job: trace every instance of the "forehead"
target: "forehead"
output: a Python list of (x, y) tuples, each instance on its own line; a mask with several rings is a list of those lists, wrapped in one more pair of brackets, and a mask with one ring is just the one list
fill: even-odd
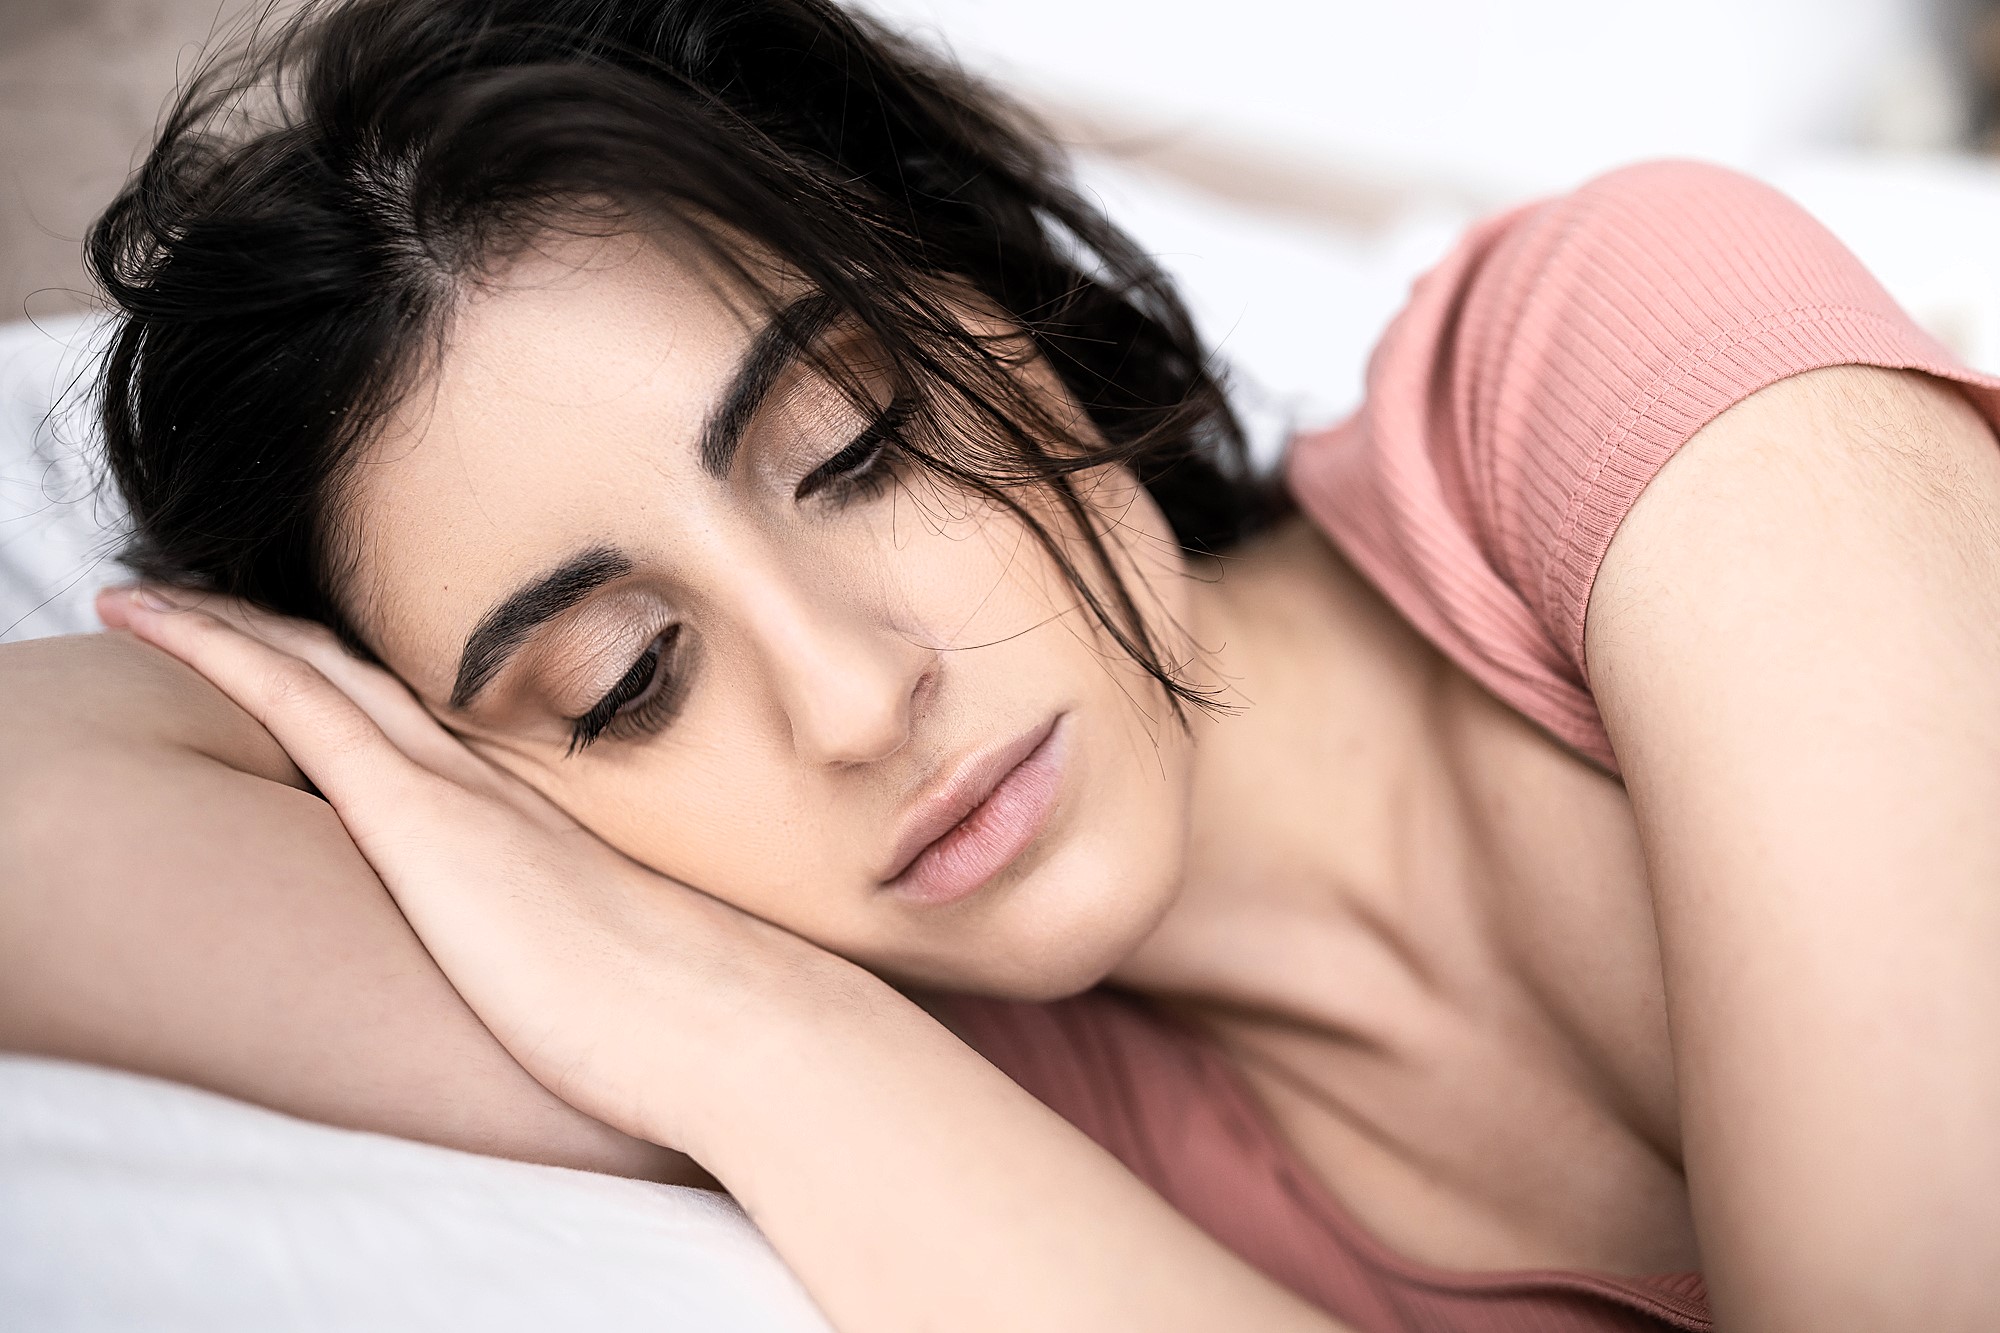
[(631, 549), (659, 531), (661, 512), (700, 486), (695, 444), (706, 414), (761, 320), (757, 302), (708, 265), (639, 238), (573, 238), (542, 244), (495, 278), (468, 289), (452, 318), (437, 365), (398, 404), (361, 455), (343, 496), (342, 521), (352, 554), (351, 612), (390, 665), (430, 698), (447, 694), (460, 644), (488, 606), (587, 543)]

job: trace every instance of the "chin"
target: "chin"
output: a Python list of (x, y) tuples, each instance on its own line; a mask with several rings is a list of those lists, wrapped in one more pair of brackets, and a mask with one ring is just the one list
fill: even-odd
[(1118, 854), (1102, 845), (1067, 846), (1004, 890), (976, 928), (951, 978), (943, 982), (952, 989), (1013, 1001), (1047, 1002), (1075, 995), (1100, 983), (1151, 934), (1176, 897), (1181, 869), (1176, 847), (1138, 854)]

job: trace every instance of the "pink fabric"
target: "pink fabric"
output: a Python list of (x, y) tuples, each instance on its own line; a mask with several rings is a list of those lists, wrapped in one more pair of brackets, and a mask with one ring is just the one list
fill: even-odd
[[(1853, 257), (1818, 224), (1774, 190), (1723, 169), (1662, 162), (1614, 172), (1569, 195), (1483, 222), (1425, 279), (1374, 352), (1364, 407), (1339, 427), (1295, 441), (1286, 476), (1303, 509), (1416, 627), (1471, 675), (1561, 742), (1614, 773), (1618, 765), (1588, 690), (1583, 621), (1595, 575), (1618, 526), (1645, 486), (1687, 438), (1735, 402), (1788, 375), (1840, 363), (1918, 369), (1959, 381), (1990, 419), (2000, 417), (2000, 381), (1968, 372), (1906, 317)], [(1365, 1333), (1610, 1333), (1615, 1330), (1707, 1329), (1705, 1295), (1698, 1274), (1639, 1277), (1554, 1272), (1471, 1274), (1433, 1270), (1394, 1255), (1347, 1214), (1279, 1135), (1219, 1048), (1129, 997), (1095, 993), (1046, 1007), (962, 999), (954, 1007), (970, 1041), (1017, 1081), (1095, 1138), (1200, 1225), (1261, 1269)]]
[(1683, 442), (1733, 403), (1793, 373), (1842, 363), (1916, 369), (1961, 381), (1990, 418), (2000, 411), (2000, 381), (1971, 373), (1913, 323), (1839, 241), (1783, 195), (1742, 175), (1702, 164), (1664, 161), (1611, 172), (1573, 193), (1478, 225), (1447, 260), (1422, 279), (1372, 355), (1364, 407), (1339, 427), (1295, 441), (1286, 476), (1302, 507), (1417, 628), (1490, 691), (1579, 753), (1614, 773), (1618, 765), (1588, 690), (1583, 619), (1594, 578), (1616, 529), (1643, 489)]
[(1710, 1328), (1701, 1279), (1693, 1273), (1642, 1278), (1550, 1271), (1486, 1274), (1449, 1272), (1414, 1263), (1392, 1252), (1352, 1219), (1279, 1135), (1218, 1046), (1133, 997), (1098, 990), (1056, 1004), (1034, 1005), (957, 998), (952, 1013), (972, 1045), (1016, 1081), (1115, 1155), (1179, 1210), (1251, 1264), (1362, 1333), (1703, 1333)]

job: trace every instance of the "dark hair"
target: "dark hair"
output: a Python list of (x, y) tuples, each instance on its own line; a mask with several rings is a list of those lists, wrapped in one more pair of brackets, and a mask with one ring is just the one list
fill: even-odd
[[(325, 624), (367, 651), (338, 602), (343, 569), (338, 504), (345, 466), (441, 347), (454, 293), (553, 228), (672, 230), (747, 274), (743, 243), (783, 263), (877, 338), (904, 379), (925, 386), (899, 447), (929, 471), (1003, 505), (1025, 521), (1113, 641), (1164, 686), (1174, 706), (1209, 702), (1166, 660), (1070, 478), (1106, 462), (1132, 466), (1188, 551), (1220, 552), (1284, 510), (1282, 492), (1252, 469), (1242, 434), (1184, 308), (1160, 269), (1071, 186), (1061, 156), (1020, 111), (939, 58), (824, 0), (323, 0), (205, 64), (171, 106), (150, 155), (87, 237), (92, 271), (123, 315), (104, 363), (102, 413), (109, 466), (133, 516), (125, 562), (145, 577), (222, 592)], [(1088, 416), (1099, 439), (1063, 439), (1013, 372), (1019, 353), (967, 333), (949, 291), (969, 292), (1019, 328)], [(1094, 579), (1017, 497), (1027, 486), (1053, 498), (1081, 535)]]

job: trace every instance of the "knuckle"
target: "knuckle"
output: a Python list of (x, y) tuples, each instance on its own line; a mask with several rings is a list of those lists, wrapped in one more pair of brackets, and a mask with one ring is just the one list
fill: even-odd
[(225, 622), (205, 610), (187, 608), (174, 612), (167, 621), (188, 639), (200, 642), (212, 642), (226, 639), (228, 632)]
[(302, 660), (287, 656), (278, 656), (265, 667), (262, 695), (271, 706), (293, 711), (321, 700), (328, 683), (318, 670)]

